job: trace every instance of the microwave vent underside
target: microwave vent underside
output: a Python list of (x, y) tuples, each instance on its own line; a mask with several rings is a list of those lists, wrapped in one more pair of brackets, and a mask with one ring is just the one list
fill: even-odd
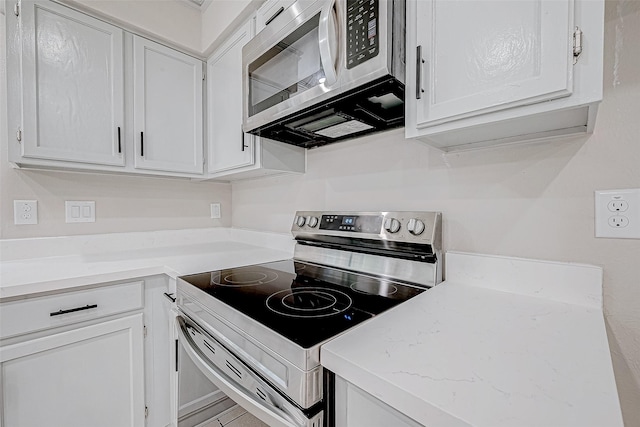
[(358, 137), (368, 134), (404, 126), (404, 85), (396, 79), (388, 75), (366, 85), (337, 96), (321, 104), (310, 107), (263, 126), (249, 132), (258, 136), (306, 148), (311, 148)]

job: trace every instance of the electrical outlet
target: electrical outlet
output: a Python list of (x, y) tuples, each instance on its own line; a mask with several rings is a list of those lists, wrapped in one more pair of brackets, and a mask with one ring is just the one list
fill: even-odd
[(37, 204), (37, 200), (14, 200), (14, 224), (19, 225), (29, 225), (38, 224)]
[(624, 189), (622, 190), (608, 190), (595, 192), (595, 233), (596, 237), (622, 238), (633, 238), (640, 239), (640, 189)]
[(211, 206), (211, 218), (216, 219), (220, 219), (221, 217), (221, 204), (219, 203), (211, 203), (210, 208)]
[(95, 201), (65, 201), (65, 215), (66, 223), (93, 222), (95, 222)]

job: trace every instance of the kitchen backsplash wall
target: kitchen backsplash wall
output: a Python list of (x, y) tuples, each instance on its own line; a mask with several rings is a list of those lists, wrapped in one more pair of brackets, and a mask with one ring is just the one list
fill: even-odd
[[(0, 144), (0, 239), (136, 231), (201, 228), (231, 225), (231, 186), (225, 183), (195, 182), (184, 180), (54, 172), (15, 170), (9, 164), (7, 158), (6, 106), (4, 101), (6, 97), (5, 74), (6, 70), (4, 52), (0, 56)], [(66, 200), (91, 200), (96, 202), (96, 223), (66, 224), (64, 211)], [(14, 225), (13, 200), (38, 200), (38, 225)], [(221, 219), (211, 219), (210, 206), (214, 202), (221, 203)], [(0, 47), (2, 53), (5, 49), (4, 16), (0, 16)]]
[(640, 35), (640, 1), (606, 2), (605, 93), (593, 135), (553, 140), (549, 142), (456, 153), (444, 154), (417, 141), (405, 140), (400, 131), (328, 146), (308, 151), (308, 172), (303, 176), (285, 176), (233, 184), (233, 227), (285, 232), (289, 231), (295, 210), (434, 210), (443, 212), (444, 249), (593, 264), (604, 267), (605, 305), (617, 378), (627, 426), (640, 427), (640, 319), (640, 266), (640, 240), (598, 239), (594, 238), (594, 190), (640, 187), (640, 50), (637, 45)]

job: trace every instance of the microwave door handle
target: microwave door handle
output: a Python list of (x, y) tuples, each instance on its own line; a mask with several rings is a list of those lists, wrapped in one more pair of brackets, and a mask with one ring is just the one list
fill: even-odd
[(318, 32), (319, 36), (319, 48), (321, 63), (325, 73), (325, 86), (330, 86), (337, 82), (337, 75), (332, 54), (332, 50), (337, 50), (337, 32), (336, 17), (334, 11), (335, 0), (333, 0), (325, 5), (322, 10), (320, 16)]

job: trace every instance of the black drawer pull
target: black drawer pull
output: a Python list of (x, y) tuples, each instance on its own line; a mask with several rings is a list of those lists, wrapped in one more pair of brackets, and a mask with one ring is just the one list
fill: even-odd
[(144, 133), (142, 132), (140, 132), (140, 156), (144, 157)]
[(166, 297), (173, 302), (176, 302), (176, 298), (172, 296), (174, 295), (173, 294), (165, 293), (164, 292), (165, 297)]
[(54, 312), (50, 313), (51, 317), (70, 313), (96, 308), (98, 307), (96, 303), (92, 305), (87, 305), (83, 307), (79, 307), (71, 309), (63, 310), (59, 310), (58, 312)]
[(121, 128), (119, 127), (117, 128), (118, 142), (118, 153), (122, 153), (121, 140)]

